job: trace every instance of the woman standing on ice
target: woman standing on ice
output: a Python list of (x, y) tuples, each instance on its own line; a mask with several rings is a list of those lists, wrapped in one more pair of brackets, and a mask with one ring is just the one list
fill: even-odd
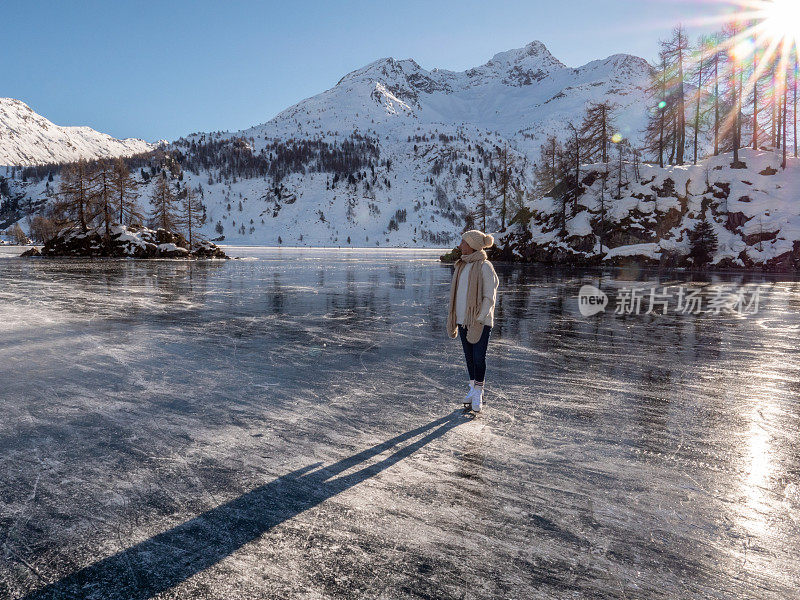
[(459, 247), (462, 253), (461, 258), (456, 261), (451, 287), (447, 329), (449, 337), (454, 338), (459, 335), (463, 346), (470, 382), (470, 391), (464, 399), (464, 404), (471, 404), (472, 410), (478, 412), (482, 409), (482, 405), (486, 367), (486, 355), (489, 337), (493, 324), (494, 309), (499, 279), (484, 249), (492, 246), (494, 242), (493, 237), (477, 230), (471, 230), (462, 234), (462, 241)]

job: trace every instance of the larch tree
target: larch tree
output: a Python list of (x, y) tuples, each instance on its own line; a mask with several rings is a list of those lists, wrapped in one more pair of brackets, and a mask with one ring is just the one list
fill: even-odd
[(580, 191), (580, 167), (582, 158), (582, 147), (579, 129), (571, 122), (567, 124), (571, 134), (564, 148), (564, 159), (569, 165), (568, 169), (572, 171), (571, 182), (571, 194), (573, 205), (573, 213), (577, 212), (577, 204)]
[(497, 162), (496, 180), (497, 199), (501, 200), (500, 209), (501, 227), (501, 231), (504, 231), (506, 227), (506, 217), (510, 198), (512, 194), (515, 194), (515, 188), (513, 178), (513, 170), (516, 162), (514, 157), (509, 152), (508, 144), (507, 143), (501, 148), (497, 148), (496, 152)]
[(714, 156), (718, 156), (720, 152), (720, 75), (719, 71), (720, 63), (720, 57), (721, 53), (718, 49), (713, 55), (714, 91), (713, 95), (714, 111)]
[(492, 194), (491, 187), (485, 179), (480, 179), (478, 186), (478, 201), (474, 213), (474, 219), (480, 219), (482, 224), (482, 231), (486, 231), (487, 218), (492, 201)]
[(789, 98), (788, 91), (789, 87), (788, 76), (788, 69), (785, 69), (782, 75), (782, 82), (783, 110), (782, 114), (783, 144), (782, 167), (785, 170), (788, 164), (788, 102)]
[(559, 158), (564, 150), (556, 136), (550, 134), (540, 150), (540, 156), (534, 166), (534, 173), (536, 180), (535, 192), (544, 197), (554, 189), (558, 182), (558, 176)]
[(659, 56), (660, 61), (658, 67), (653, 66), (651, 83), (647, 91), (653, 105), (650, 111), (647, 126), (645, 132), (645, 147), (654, 156), (658, 156), (659, 167), (664, 168), (665, 138), (665, 133), (667, 122), (667, 74), (666, 53), (662, 50)]
[(151, 216), (152, 223), (155, 227), (164, 229), (168, 231), (173, 231), (178, 229), (180, 222), (179, 210), (176, 197), (172, 190), (165, 174), (163, 173), (157, 177), (150, 201), (152, 207)]
[(761, 52), (758, 47), (754, 51), (752, 60), (753, 68), (753, 103), (752, 126), (752, 146), (753, 150), (758, 150), (759, 134), (759, 116), (760, 112), (759, 105), (759, 71), (762, 67), (760, 62)]
[(111, 241), (111, 225), (114, 211), (112, 206), (113, 198), (112, 182), (113, 176), (113, 167), (112, 163), (106, 160), (101, 160), (95, 165), (91, 177), (93, 183), (92, 190), (92, 197), (104, 228), (104, 242), (106, 249), (110, 249)]
[[(743, 164), (739, 159), (739, 151), (741, 147), (742, 115), (743, 67), (738, 60), (734, 58), (728, 62), (730, 72), (729, 81), (731, 93), (731, 100), (732, 114), (728, 120), (728, 128), (732, 139), (733, 159), (731, 166), (734, 168), (742, 168)], [(736, 39), (740, 32), (738, 24), (733, 23), (726, 26), (723, 30), (723, 36), (732, 39)]]
[(120, 225), (129, 224), (141, 224), (144, 219), (138, 204), (139, 193), (138, 190), (139, 184), (132, 175), (125, 162), (121, 159), (117, 159), (114, 164), (111, 182), (113, 193), (116, 216)]
[(540, 156), (534, 167), (534, 173), (536, 180), (535, 193), (541, 196), (553, 198), (559, 207), (559, 221), (562, 232), (566, 229), (566, 209), (568, 198), (563, 189), (559, 184), (563, 181), (565, 164), (564, 157), (564, 148), (556, 136), (550, 135), (540, 150)]
[(800, 51), (795, 45), (795, 60), (793, 74), (793, 125), (794, 157), (798, 159), (798, 144), (797, 121), (797, 107), (798, 103), (797, 99), (798, 77), (800, 74), (800, 65), (798, 61), (798, 55)]
[(181, 213), (182, 223), (187, 232), (188, 236), (189, 252), (195, 248), (195, 242), (199, 237), (197, 232), (198, 228), (204, 224), (205, 220), (205, 214), (204, 207), (198, 195), (187, 185), (180, 195)]
[(632, 148), (628, 140), (621, 140), (616, 143), (618, 153), (617, 168), (617, 192), (615, 198), (619, 200), (622, 198), (622, 188), (628, 184), (628, 177), (625, 167), (626, 159), (632, 151)]
[(62, 171), (62, 175), (59, 187), (58, 199), (55, 205), (55, 212), (60, 216), (60, 220), (79, 226), (82, 232), (86, 232), (89, 224), (94, 216), (92, 210), (92, 183), (87, 160), (81, 159), (76, 162), (66, 166)]
[(668, 62), (674, 74), (674, 90), (677, 101), (675, 128), (675, 160), (678, 165), (684, 164), (684, 158), (686, 142), (685, 71), (685, 62), (689, 49), (689, 41), (682, 26), (681, 24), (673, 30), (673, 36), (664, 46)]
[(693, 148), (693, 164), (697, 165), (699, 150), (699, 136), (701, 127), (702, 109), (702, 99), (709, 77), (709, 70), (706, 63), (711, 52), (712, 44), (708, 38), (702, 38), (700, 42), (700, 46), (692, 63), (694, 66), (694, 75), (697, 88), (695, 92), (695, 110), (693, 127), (694, 131)]
[(592, 161), (599, 157), (603, 163), (607, 163), (609, 159), (608, 150), (608, 145), (616, 127), (613, 114), (615, 107), (612, 103), (606, 101), (589, 104), (580, 131), (585, 156)]

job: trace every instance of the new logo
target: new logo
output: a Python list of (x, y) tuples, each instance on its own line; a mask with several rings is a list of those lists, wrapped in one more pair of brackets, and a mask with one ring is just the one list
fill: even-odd
[(583, 285), (579, 291), (578, 300), (580, 313), (585, 317), (589, 317), (604, 311), (609, 302), (608, 296), (603, 291), (596, 287), (591, 285)]

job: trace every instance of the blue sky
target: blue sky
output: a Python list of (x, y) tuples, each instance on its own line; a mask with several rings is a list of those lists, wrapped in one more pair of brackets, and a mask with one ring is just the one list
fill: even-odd
[[(293, 103), (332, 87), (346, 73), (380, 57), (413, 58), (424, 67), (461, 70), (482, 64), (498, 52), (522, 46), (536, 39), (543, 41), (557, 58), (573, 67), (620, 51), (654, 59), (658, 40), (680, 21), (691, 23), (724, 10), (717, 0), (568, 0), (488, 2), (482, 1), (329, 2), (300, 0), (249, 2), (233, 0), (200, 1), (126, 2), (4, 0), (2, 12), (4, 24), (0, 42), (0, 96), (16, 97), (59, 125), (87, 125), (118, 137), (141, 137), (148, 140), (171, 139), (196, 131), (240, 129), (266, 121)], [(696, 34), (713, 27), (696, 24), (689, 29)]]

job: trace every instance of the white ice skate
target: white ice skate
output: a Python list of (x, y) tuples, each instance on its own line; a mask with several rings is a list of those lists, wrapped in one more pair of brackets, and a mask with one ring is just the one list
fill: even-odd
[(469, 409), (471, 406), (472, 396), (474, 392), (474, 383), (470, 380), (469, 390), (463, 400), (464, 405), (465, 409)]
[(482, 408), (483, 392), (483, 387), (475, 387), (471, 396), (471, 408), (473, 412), (481, 412)]

